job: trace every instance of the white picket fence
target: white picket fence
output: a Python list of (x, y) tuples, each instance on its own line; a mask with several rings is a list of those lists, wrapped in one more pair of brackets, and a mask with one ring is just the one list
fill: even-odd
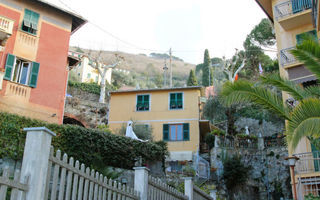
[(162, 199), (167, 200), (165, 199), (176, 200), (188, 200), (189, 198), (182, 193), (163, 182), (162, 181), (161, 179), (157, 179), (153, 177), (149, 176), (148, 179), (148, 200), (153, 200)]
[(51, 148), (51, 152), (49, 158), (49, 166), (47, 174), (47, 185), (45, 195), (45, 199), (48, 199), (48, 194), (50, 194), (50, 200), (56, 200), (58, 196), (58, 200), (69, 199), (98, 199), (109, 200), (113, 199), (124, 200), (138, 200), (138, 194), (133, 189), (122, 184), (107, 178), (95, 171), (90, 169), (88, 166), (86, 169), (84, 164), (80, 165), (79, 161), (76, 161), (71, 157), (68, 162), (68, 155), (65, 153), (61, 159), (61, 152), (59, 149), (54, 157), (53, 152), (53, 148)]
[(135, 167), (134, 188), (131, 188), (116, 181), (109, 179), (98, 172), (96, 172), (78, 161), (75, 161), (71, 156), (69, 159), (67, 154), (62, 154), (60, 150), (56, 151), (55, 156), (51, 143), (51, 138), (56, 134), (43, 127), (38, 128), (26, 128), (27, 134), (22, 164), (21, 171), (16, 171), (13, 178), (9, 178), (9, 170), (5, 168), (0, 179), (0, 200), (96, 200), (214, 200), (210, 196), (194, 185), (191, 178), (185, 179), (185, 193), (183, 194), (160, 180), (149, 176), (149, 170), (144, 167)]
[(20, 183), (20, 171), (18, 170), (15, 171), (13, 179), (9, 177), (9, 168), (5, 168), (3, 171), (2, 176), (0, 176), (0, 199), (3, 200), (7, 199), (9, 196), (8, 192), (9, 190), (11, 191), (10, 198), (11, 200), (15, 200), (18, 199), (19, 192), (21, 196), (22, 194), (22, 198), (24, 198), (25, 192), (28, 188), (27, 184)]

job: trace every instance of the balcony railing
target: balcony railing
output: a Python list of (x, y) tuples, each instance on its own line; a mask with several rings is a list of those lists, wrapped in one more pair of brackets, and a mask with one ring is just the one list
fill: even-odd
[(14, 21), (11, 20), (4, 17), (0, 16), (0, 31), (4, 32), (11, 35), (12, 33)]
[(297, 62), (296, 58), (289, 52), (294, 49), (295, 49), (295, 47), (291, 47), (289, 48), (288, 48), (280, 50), (280, 63), (282, 67), (283, 65), (283, 67)]
[(296, 164), (295, 170), (297, 175), (302, 174), (316, 173), (318, 172), (320, 176), (320, 152), (307, 152), (305, 153), (294, 154), (294, 156), (298, 157), (299, 159)]
[(275, 8), (275, 16), (277, 20), (281, 19), (281, 18), (289, 16), (303, 11), (312, 8), (312, 0), (292, 0), (276, 5)]

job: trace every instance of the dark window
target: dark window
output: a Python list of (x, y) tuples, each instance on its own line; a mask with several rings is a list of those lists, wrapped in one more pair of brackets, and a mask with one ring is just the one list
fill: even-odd
[(183, 109), (183, 93), (170, 93), (170, 109)]
[(22, 23), (22, 30), (32, 34), (36, 35), (37, 33), (38, 28), (39, 14), (30, 10), (26, 9), (25, 8), (25, 12), (24, 17)]

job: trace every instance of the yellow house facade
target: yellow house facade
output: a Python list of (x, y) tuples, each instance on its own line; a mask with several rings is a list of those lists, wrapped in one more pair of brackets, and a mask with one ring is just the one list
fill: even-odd
[[(69, 51), (69, 55), (72, 56), (77, 57), (81, 60), (80, 61), (77, 66), (72, 69), (72, 71), (74, 71), (78, 77), (80, 82), (90, 83), (93, 82), (100, 84), (101, 80), (101, 77), (97, 69), (94, 68), (90, 65), (92, 61), (90, 59), (87, 55), (77, 52), (73, 51)], [(105, 79), (109, 84), (111, 84), (112, 72), (113, 69), (112, 68), (108, 68), (105, 77)]]
[(184, 88), (175, 88), (155, 89), (141, 90), (121, 91), (111, 92), (110, 106), (108, 123), (110, 128), (114, 133), (118, 133), (122, 126), (126, 126), (129, 120), (133, 121), (137, 124), (151, 126), (153, 139), (156, 141), (163, 140), (168, 142), (168, 148), (170, 152), (170, 158), (167, 160), (192, 160), (192, 155), (198, 150), (200, 143), (200, 124), (209, 122), (202, 121), (200, 115), (200, 98), (202, 95), (202, 91), (201, 87), (186, 87)]
[[(295, 46), (301, 42), (304, 34), (308, 34), (318, 41), (319, 37), (319, 11), (319, 5), (318, 0), (256, 0), (256, 1), (267, 15), (271, 21), (273, 21), (276, 36), (277, 44), (280, 75), (304, 87), (317, 84), (316, 78), (303, 64), (296, 60), (294, 56), (289, 51), (295, 48)], [(298, 199), (304, 199), (304, 196), (311, 193), (316, 196), (319, 196), (320, 192), (320, 168), (319, 153), (310, 143), (305, 137), (300, 142), (297, 148), (293, 151), (292, 149), (288, 149), (290, 155), (294, 155), (300, 159), (296, 164), (295, 169), (295, 184)], [(284, 93), (283, 97), (284, 102), (291, 97), (289, 95)]]

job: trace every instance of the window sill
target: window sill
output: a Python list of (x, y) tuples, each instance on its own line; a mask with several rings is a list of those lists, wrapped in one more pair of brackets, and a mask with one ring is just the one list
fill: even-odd
[(33, 34), (28, 32), (21, 29), (19, 29), (19, 31), (30, 36), (37, 38), (38, 37), (37, 34)]

